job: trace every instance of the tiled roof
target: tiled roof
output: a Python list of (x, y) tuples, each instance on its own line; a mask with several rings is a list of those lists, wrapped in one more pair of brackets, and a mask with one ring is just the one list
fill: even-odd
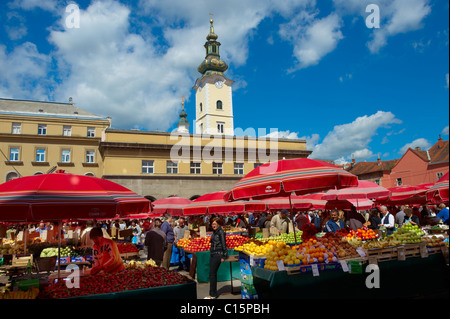
[(441, 143), (439, 143), (439, 141), (432, 146), (428, 151), (429, 154), (431, 159), (430, 164), (434, 163), (449, 162), (449, 142), (448, 140), (446, 141), (441, 141)]
[(355, 166), (349, 168), (348, 171), (353, 174), (355, 175), (359, 175), (390, 170), (398, 161), (398, 159), (393, 159), (395, 160), (383, 161), (359, 162), (353, 165)]

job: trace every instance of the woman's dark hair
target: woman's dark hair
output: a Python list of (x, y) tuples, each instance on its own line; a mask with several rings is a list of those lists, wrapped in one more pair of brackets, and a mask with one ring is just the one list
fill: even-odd
[(98, 227), (94, 227), (90, 232), (89, 235), (91, 239), (98, 237), (103, 237), (103, 233), (102, 229)]
[(211, 225), (213, 222), (217, 222), (218, 225), (221, 225), (221, 219), (217, 217), (214, 217), (211, 221)]

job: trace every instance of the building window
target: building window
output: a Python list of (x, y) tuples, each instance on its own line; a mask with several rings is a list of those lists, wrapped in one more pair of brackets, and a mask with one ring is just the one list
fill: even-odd
[(224, 132), (224, 124), (226, 123), (222, 122), (217, 122), (217, 131), (219, 134), (223, 134)]
[(244, 164), (242, 163), (234, 163), (234, 174), (237, 175), (243, 175), (244, 173)]
[(12, 161), (19, 161), (19, 152), (20, 152), (19, 148), (11, 148), (10, 151), (10, 155), (9, 160)]
[(46, 135), (47, 131), (47, 125), (45, 124), (38, 124), (38, 135)]
[(256, 168), (264, 164), (262, 163), (254, 163), (254, 168)]
[(86, 151), (86, 163), (95, 163), (95, 152), (93, 151)]
[(202, 112), (202, 104), (201, 102), (199, 106), (200, 108), (200, 112)]
[(200, 134), (203, 134), (203, 123), (201, 123), (200, 126)]
[(142, 160), (142, 174), (153, 174), (154, 172), (154, 161), (152, 160)]
[(220, 100), (219, 99), (216, 103), (216, 109), (221, 110), (223, 109), (222, 101)]
[(396, 180), (397, 186), (401, 186), (402, 184), (402, 178), (397, 178)]
[(21, 123), (12, 123), (12, 129), (11, 133), (14, 134), (21, 134)]
[(193, 174), (201, 174), (201, 163), (199, 162), (191, 162), (190, 165), (190, 173)]
[(441, 179), (443, 177), (443, 173), (441, 172), (439, 172), (435, 175), (437, 176), (437, 180)]
[(17, 172), (9, 172), (6, 176), (6, 182), (13, 180), (17, 178), (19, 178), (19, 176)]
[(223, 163), (219, 163), (213, 162), (213, 174), (218, 175), (222, 175), (223, 173)]
[(173, 161), (167, 161), (167, 174), (177, 174), (178, 172), (178, 163)]
[(36, 152), (36, 162), (45, 162), (45, 158), (46, 154), (44, 153), (46, 153), (45, 149), (37, 149)]
[(88, 127), (87, 130), (87, 137), (95, 137), (95, 127)]
[(71, 136), (71, 126), (63, 126), (63, 136)]
[(376, 179), (374, 182), (378, 185), (380, 185), (380, 179)]
[(66, 163), (70, 163), (70, 150), (62, 150), (61, 157), (61, 162)]

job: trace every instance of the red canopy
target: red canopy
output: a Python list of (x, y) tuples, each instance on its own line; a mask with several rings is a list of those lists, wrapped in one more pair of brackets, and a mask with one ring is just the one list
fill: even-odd
[(247, 212), (266, 211), (266, 205), (263, 201), (256, 200), (229, 202), (224, 202), (224, 195), (227, 191), (221, 191), (219, 192), (206, 194), (196, 199), (188, 206), (184, 207), (183, 212), (184, 215), (195, 215), (214, 214), (243, 213)]
[(35, 222), (43, 220), (50, 221), (68, 219), (98, 219), (113, 218), (117, 216), (125, 216), (131, 214), (140, 214), (150, 212), (150, 201), (145, 198), (118, 184), (104, 179), (82, 175), (75, 175), (60, 172), (56, 173), (36, 175), (19, 178), (0, 184), (0, 221)]
[(323, 161), (304, 158), (297, 159), (288, 159), (275, 162), (267, 163), (257, 167), (241, 179), (225, 196), (226, 201), (245, 199), (251, 198), (256, 199), (281, 196), (288, 196), (292, 193), (299, 195), (323, 191), (335, 188), (338, 189), (346, 187), (357, 186), (358, 181), (356, 176), (329, 163)]
[(192, 201), (188, 199), (175, 196), (170, 196), (170, 197), (162, 199), (157, 200), (153, 202), (153, 210), (149, 217), (160, 217), (168, 213), (169, 214), (179, 216), (183, 214), (183, 208), (192, 203)]
[(326, 200), (349, 199), (372, 199), (380, 197), (387, 197), (391, 194), (389, 190), (373, 182), (362, 180), (358, 180), (358, 186), (354, 187), (345, 188), (337, 190), (330, 190), (325, 193), (322, 198)]
[(436, 202), (449, 201), (449, 172), (448, 172), (442, 177), (426, 191), (426, 196), (428, 201), (432, 201), (433, 200)]

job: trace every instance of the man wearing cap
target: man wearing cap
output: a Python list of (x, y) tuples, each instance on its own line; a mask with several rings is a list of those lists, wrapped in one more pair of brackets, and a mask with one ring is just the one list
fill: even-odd
[(270, 230), (272, 234), (277, 235), (281, 234), (282, 233), (288, 233), (289, 231), (289, 220), (287, 216), (290, 213), (285, 209), (283, 209), (283, 210), (273, 217), (271, 221), (271, 225)]

